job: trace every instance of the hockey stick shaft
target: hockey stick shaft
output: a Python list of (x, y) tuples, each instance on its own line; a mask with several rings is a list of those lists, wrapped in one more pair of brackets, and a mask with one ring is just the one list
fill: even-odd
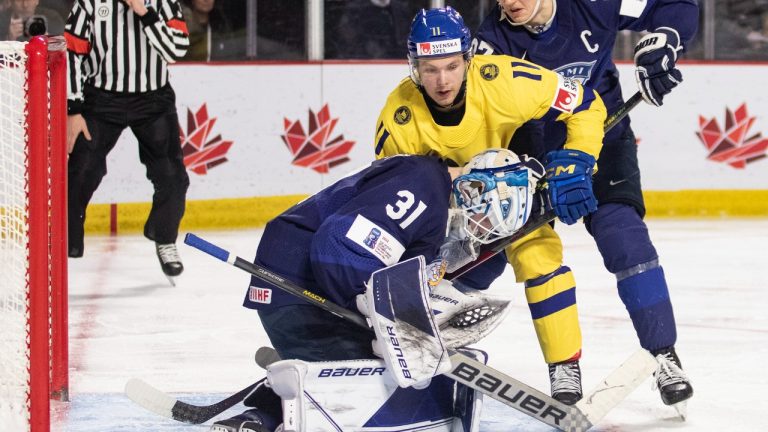
[(241, 258), (191, 233), (187, 233), (184, 240), (185, 244), (193, 247), (227, 263), (247, 272), (263, 281), (276, 286), (282, 290), (322, 308), (363, 328), (369, 329), (368, 324), (362, 316), (338, 305), (274, 273), (263, 267)]
[[(540, 201), (544, 203), (539, 212), (531, 217), (522, 228), (509, 237), (502, 238), (482, 247), (478, 256), (475, 260), (446, 275), (445, 279), (452, 280), (464, 274), (490, 259), (510, 245), (538, 229), (556, 218), (556, 214), (549, 203), (546, 190), (541, 189), (536, 192), (540, 197)], [(638, 91), (615, 111), (612, 115), (607, 118), (604, 123), (604, 130), (606, 133), (619, 123), (633, 109), (642, 101), (642, 94)]]
[[(457, 351), (449, 350), (453, 369), (445, 374), (452, 379), (491, 397), (521, 412), (560, 430), (567, 431), (583, 431), (592, 426), (588, 417), (576, 407), (568, 406), (529, 386)], [(360, 315), (336, 304), (291, 282), (259, 265), (249, 262), (189, 232), (185, 237), (185, 243), (214, 257), (249, 273), (259, 279), (353, 323), (368, 331), (372, 331), (364, 318)]]

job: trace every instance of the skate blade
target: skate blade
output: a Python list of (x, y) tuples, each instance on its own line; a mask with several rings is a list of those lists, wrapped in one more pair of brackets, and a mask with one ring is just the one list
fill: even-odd
[(687, 417), (687, 401), (682, 401), (675, 404), (671, 406), (676, 410), (678, 415), (681, 419), (682, 421), (686, 421)]
[(174, 287), (176, 286), (175, 277), (167, 275), (165, 275), (172, 287)]

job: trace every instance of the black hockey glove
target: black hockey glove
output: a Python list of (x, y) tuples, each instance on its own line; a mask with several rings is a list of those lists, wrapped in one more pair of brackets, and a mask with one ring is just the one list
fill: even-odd
[(657, 106), (663, 105), (663, 97), (667, 94), (682, 81), (682, 74), (675, 66), (678, 54), (683, 49), (677, 31), (668, 27), (659, 27), (656, 31), (645, 36), (637, 43), (634, 52), (634, 59), (636, 67), (635, 73), (640, 92), (647, 103)]

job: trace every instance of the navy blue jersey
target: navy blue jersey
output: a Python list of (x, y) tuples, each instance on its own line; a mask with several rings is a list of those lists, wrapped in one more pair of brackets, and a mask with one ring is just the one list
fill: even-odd
[[(446, 234), (451, 182), (447, 169), (437, 158), (426, 156), (395, 156), (375, 161), (365, 169), (342, 179), (286, 211), (268, 223), (258, 247), (255, 262), (318, 294), (344, 307), (353, 308), (355, 295), (365, 293), (365, 284), (373, 271), (422, 254), (428, 262), (435, 259)], [(257, 279), (253, 277), (243, 305), (253, 309), (305, 302)]]
[[(521, 26), (513, 26), (500, 16), (504, 12), (497, 8), (484, 20), (476, 34), (474, 43), (477, 54), (504, 54), (520, 57), (566, 76), (579, 79), (582, 83), (597, 90), (611, 115), (623, 102), (617, 69), (612, 60), (612, 52), (618, 31), (626, 29), (634, 31), (653, 31), (660, 27), (669, 27), (678, 31), (684, 49), (694, 36), (698, 25), (698, 8), (696, 0), (562, 0), (557, 2), (555, 18), (551, 27), (541, 34), (533, 34)], [(559, 147), (565, 142), (566, 131), (562, 124), (547, 122), (543, 131), (546, 148), (540, 150), (549, 151)], [(606, 143), (619, 136), (630, 126), (628, 116), (605, 136)], [(541, 153), (528, 150), (528, 154), (541, 157)]]

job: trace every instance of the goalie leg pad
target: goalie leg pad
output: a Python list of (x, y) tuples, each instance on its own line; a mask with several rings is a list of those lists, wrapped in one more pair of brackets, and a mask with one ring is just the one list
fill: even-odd
[(426, 389), (400, 388), (386, 370), (387, 366), (383, 360), (360, 360), (325, 362), (305, 362), (298, 360), (283, 360), (270, 365), (267, 370), (267, 376), (272, 389), (283, 398), (284, 432), (324, 431), (335, 432), (342, 430), (423, 430), (449, 432), (453, 424), (454, 406), (454, 381), (444, 376), (435, 377)]
[(582, 341), (576, 303), (576, 293), (575, 280), (571, 271), (567, 266), (563, 266), (555, 271), (544, 276), (526, 281), (526, 296), (536, 332), (545, 360), (549, 364), (562, 362), (572, 358), (580, 352)]

